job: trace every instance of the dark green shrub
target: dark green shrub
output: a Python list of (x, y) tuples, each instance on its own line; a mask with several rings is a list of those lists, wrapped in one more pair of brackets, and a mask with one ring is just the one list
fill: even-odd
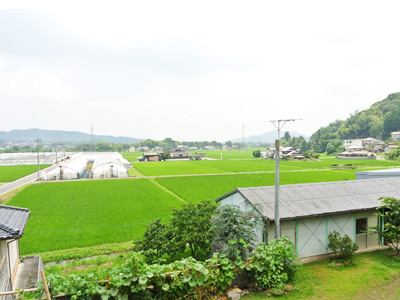
[(335, 259), (350, 259), (354, 252), (358, 250), (358, 245), (352, 241), (350, 237), (346, 234), (342, 237), (340, 233), (335, 230), (328, 234), (328, 248), (333, 251), (335, 255)]

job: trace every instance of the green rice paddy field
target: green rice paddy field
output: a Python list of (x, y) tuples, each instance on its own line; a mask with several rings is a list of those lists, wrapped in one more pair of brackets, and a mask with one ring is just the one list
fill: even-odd
[(178, 207), (182, 205), (181, 201), (156, 186), (148, 179), (138, 179), (136, 180), (112, 180), (51, 183), (34, 184), (28, 187), (12, 198), (8, 205), (30, 208), (31, 213), (21, 244), (21, 250), (23, 254), (42, 252), (70, 248), (121, 242), (137, 239), (143, 234), (146, 224), (157, 218), (168, 219), (171, 214), (171, 207)]
[[(191, 161), (176, 161), (141, 163), (133, 163), (133, 167), (142, 173), (147, 176), (173, 175), (196, 174), (231, 173), (244, 172), (262, 172), (275, 170), (275, 160), (250, 159), (245, 160), (213, 160)], [(339, 159), (330, 158), (317, 161), (280, 161), (280, 170), (304, 170), (331, 169), (332, 164), (352, 164), (361, 168), (374, 167), (378, 167), (400, 166), (400, 162), (392, 162), (376, 160), (348, 160), (344, 161)]]
[[(131, 241), (141, 237), (147, 224), (157, 217), (167, 222), (171, 215), (171, 207), (180, 207), (184, 201), (194, 203), (204, 199), (212, 200), (238, 187), (274, 185), (274, 161), (251, 160), (233, 160), (145, 163), (133, 164), (139, 171), (147, 175), (170, 175), (165, 177), (149, 178), (142, 178), (45, 183), (32, 185), (24, 189), (6, 204), (10, 205), (29, 208), (31, 213), (24, 236), (21, 240), (21, 250), (24, 255), (49, 251), (104, 244)], [(334, 159), (325, 159), (317, 162), (281, 162), (280, 184), (288, 184), (346, 180), (355, 180), (354, 170), (330, 170), (331, 165), (338, 162)], [(398, 167), (399, 163), (380, 161), (346, 161), (346, 163), (363, 164), (363, 170), (370, 168)], [(261, 172), (241, 174), (237, 172)], [(170, 176), (175, 173), (182, 176)], [(228, 175), (220, 173), (234, 173)]]
[[(11, 182), (20, 178), (36, 172), (38, 168), (37, 165), (19, 165), (15, 166), (0, 166), (0, 182)], [(40, 169), (42, 169), (47, 167), (50, 165), (40, 165)]]

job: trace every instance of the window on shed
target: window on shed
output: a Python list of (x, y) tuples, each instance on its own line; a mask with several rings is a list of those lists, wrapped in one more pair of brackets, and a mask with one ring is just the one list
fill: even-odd
[(367, 218), (359, 218), (361, 219), (356, 219), (356, 234), (358, 234), (365, 233), (367, 226)]

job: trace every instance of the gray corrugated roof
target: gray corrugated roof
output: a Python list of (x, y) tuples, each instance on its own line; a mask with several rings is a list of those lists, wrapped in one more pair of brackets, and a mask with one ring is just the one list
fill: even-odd
[(0, 239), (18, 238), (22, 237), (23, 233), (25, 227), (30, 214), (29, 210), (24, 208), (14, 207), (10, 206), (0, 205)]
[[(347, 212), (362, 210), (373, 209), (380, 205), (379, 197), (400, 197), (400, 178), (382, 178), (380, 179), (374, 179), (317, 183), (286, 185), (280, 185), (280, 217), (283, 219), (289, 219), (334, 213)], [(274, 212), (275, 202), (275, 186), (260, 187), (238, 188), (216, 199), (218, 201), (237, 192), (239, 193), (259, 210), (263, 216), (267, 217), (272, 220), (275, 218)]]

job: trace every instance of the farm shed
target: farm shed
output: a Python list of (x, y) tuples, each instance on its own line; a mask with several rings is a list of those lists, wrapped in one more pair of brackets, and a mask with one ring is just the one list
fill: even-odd
[[(11, 291), (13, 288), (13, 283), (17, 272), (19, 261), (19, 240), (22, 236), (30, 213), (28, 209), (2, 205), (0, 205), (0, 291)], [(11, 297), (3, 299), (14, 299)]]
[(364, 179), (374, 179), (381, 178), (396, 177), (400, 177), (400, 168), (395, 168), (393, 169), (374, 170), (370, 171), (363, 171), (355, 172), (356, 178), (357, 180)]
[[(378, 224), (378, 217), (373, 215), (380, 203), (379, 197), (400, 197), (400, 178), (386, 178), (384, 179), (374, 179), (350, 181), (286, 185), (280, 186), (280, 198), (281, 236), (289, 236), (294, 243), (299, 257), (307, 257), (329, 253), (327, 246), (328, 242), (327, 238), (329, 233), (335, 230), (348, 235), (358, 244), (360, 249), (378, 246), (377, 235), (368, 235), (363, 231), (365, 227)], [(262, 187), (238, 188), (216, 199), (222, 205), (236, 205), (245, 211), (254, 210), (262, 216), (267, 224), (262, 231), (257, 233), (258, 237), (256, 243), (267, 242), (274, 238), (274, 225), (275, 211), (274, 207), (275, 195), (274, 186), (266, 186)]]

